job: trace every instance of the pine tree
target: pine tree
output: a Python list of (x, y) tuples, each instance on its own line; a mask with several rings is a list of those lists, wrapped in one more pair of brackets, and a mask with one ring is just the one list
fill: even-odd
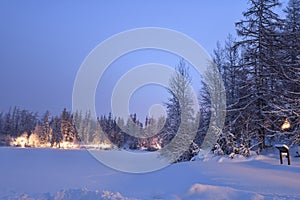
[(73, 121), (73, 117), (70, 112), (67, 111), (65, 107), (61, 115), (61, 130), (63, 137), (63, 141), (70, 142), (72, 143), (76, 141), (77, 140), (75, 128)]
[[(11, 134), (13, 134), (15, 136), (20, 136), (23, 132), (24, 130), (25, 132), (25, 125), (26, 127), (24, 120), (22, 120), (22, 124), (20, 124), (21, 122), (20, 110), (15, 106), (13, 109), (11, 122), (12, 123), (11, 126), (12, 127)], [(23, 119), (25, 119), (25, 117), (23, 114)], [(24, 109), (22, 113), (26, 112), (25, 111)], [(20, 127), (21, 126), (23, 127)]]
[(139, 145), (139, 141), (138, 141), (140, 133), (140, 125), (137, 119), (137, 117), (135, 113), (130, 115), (130, 118), (127, 119), (127, 122), (125, 127), (126, 135), (126, 146), (127, 146), (131, 149), (137, 149)]
[(117, 125), (115, 126), (118, 126), (118, 132), (117, 130), (118, 138), (118, 139), (116, 143), (117, 147), (120, 148), (123, 146), (124, 146), (125, 142), (125, 136), (124, 132), (125, 128), (125, 123), (123, 118), (119, 117), (117, 119)]
[(3, 146), (1, 145), (5, 146), (10, 145), (11, 139), (9, 135), (5, 135), (4, 129), (5, 119), (5, 114), (1, 112), (0, 115), (0, 146)]
[(299, 107), (300, 103), (299, 99), (300, 89), (300, 0), (290, 0), (285, 10), (284, 11), (286, 15), (285, 19), (283, 21), (283, 31), (282, 35), (281, 40), (282, 47), (279, 55), (281, 59), (281, 65), (280, 72), (282, 81), (282, 88), (284, 88), (281, 93), (281, 97), (283, 102), (279, 109), (282, 113), (281, 122), (286, 119), (287, 119), (291, 122), (292, 126), (289, 130), (283, 130), (288, 143), (293, 144), (300, 144), (300, 136), (299, 132), (300, 128), (300, 109)]
[(40, 135), (39, 136), (41, 144), (46, 144), (50, 141), (51, 129), (49, 120), (50, 114), (49, 110), (48, 112), (47, 110), (43, 117), (42, 122), (42, 131)]
[[(226, 92), (226, 102), (227, 108), (225, 121), (225, 125), (222, 131), (221, 131), (216, 145), (214, 146), (213, 151), (218, 154), (226, 154), (237, 153), (239, 152), (238, 147), (244, 142), (241, 138), (240, 130), (243, 130), (242, 120), (243, 114), (241, 114), (241, 110), (236, 106), (239, 106), (240, 97), (247, 94), (243, 94), (244, 86), (244, 82), (247, 78), (247, 70), (243, 69), (243, 63), (241, 58), (242, 48), (236, 45), (236, 39), (232, 35), (228, 35), (226, 42), (225, 40), (225, 45), (223, 48), (218, 42), (217, 48), (214, 52), (213, 58), (216, 65), (219, 70), (224, 81), (224, 85)], [(210, 108), (210, 95), (207, 87), (205, 83), (203, 83), (202, 94), (201, 98), (202, 106), (202, 115), (204, 115), (205, 122), (205, 131), (207, 131), (208, 122), (206, 122), (210, 120), (209, 110), (207, 109)]]
[(11, 108), (4, 116), (3, 132), (6, 135), (12, 135), (12, 131), (13, 129), (12, 125), (11, 112)]
[(243, 121), (242, 124), (250, 123), (247, 127), (249, 128), (247, 133), (243, 132), (243, 134), (250, 134), (260, 150), (265, 147), (266, 135), (268, 130), (272, 123), (272, 116), (270, 112), (277, 102), (278, 95), (274, 89), (274, 85), (277, 78), (278, 78), (276, 60), (275, 58), (279, 44), (278, 39), (278, 30), (280, 27), (280, 20), (277, 14), (272, 10), (279, 5), (278, 0), (250, 0), (250, 7), (247, 11), (243, 13), (245, 19), (237, 23), (236, 23), (238, 35), (242, 37), (242, 41), (238, 42), (245, 48), (243, 68), (248, 72), (247, 77), (242, 84), (246, 95), (240, 96), (237, 107), (241, 112), (241, 116), (246, 119), (251, 117), (251, 121)]
[(60, 144), (63, 140), (63, 135), (61, 131), (61, 121), (59, 117), (57, 116), (52, 120), (51, 125), (52, 123), (52, 133), (50, 143), (51, 143), (51, 147), (59, 147), (60, 149)]
[(30, 147), (39, 147), (41, 146), (40, 137), (42, 134), (42, 125), (41, 127), (40, 123), (37, 123), (35, 128), (33, 132), (30, 135), (28, 141)]
[(4, 122), (3, 112), (0, 112), (0, 134), (3, 134)]
[(73, 114), (73, 122), (75, 131), (77, 138), (78, 141), (83, 141), (83, 120), (84, 122), (82, 115), (82, 113), (77, 111)]
[[(194, 123), (199, 124), (195, 117), (196, 113), (194, 107), (194, 103), (192, 97), (192, 92), (190, 86), (191, 82), (191, 78), (188, 67), (183, 59), (181, 59), (176, 69), (176, 72), (169, 82), (169, 92), (171, 96), (166, 104), (167, 109), (166, 130), (163, 136), (164, 140), (164, 144), (165, 148), (163, 148), (161, 154), (167, 159), (172, 162), (190, 160), (194, 155), (195, 146), (193, 142), (194, 138), (197, 132), (197, 129)], [(191, 148), (186, 152), (181, 151), (188, 145)]]

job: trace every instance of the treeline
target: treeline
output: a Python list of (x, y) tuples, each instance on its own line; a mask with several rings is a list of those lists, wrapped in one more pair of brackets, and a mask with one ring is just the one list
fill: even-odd
[[(114, 118), (111, 113), (102, 116), (96, 119), (92, 119), (91, 114), (88, 112), (84, 114), (77, 112), (73, 114), (65, 109), (64, 109), (60, 115), (51, 116), (49, 111), (45, 112), (40, 118), (38, 113), (34, 113), (27, 110), (15, 107), (6, 113), (0, 113), (0, 144), (8, 146), (10, 145), (23, 146), (20, 142), (23, 142), (25, 146), (38, 147), (51, 147), (64, 148), (71, 147), (72, 144), (76, 144), (79, 148), (79, 143), (84, 147), (97, 147), (98, 144), (101, 149), (101, 144), (105, 147), (109, 147), (109, 145), (113, 145), (119, 148), (141, 149), (152, 150), (156, 150), (161, 148), (161, 140), (158, 133), (163, 126), (165, 121), (163, 117), (157, 120), (147, 117), (144, 123), (141, 123), (137, 118), (136, 114), (132, 114), (125, 124), (123, 118)], [(126, 133), (127, 132), (139, 135), (144, 137), (136, 137)], [(19, 141), (18, 138), (24, 139), (27, 141)], [(64, 143), (69, 143), (68, 146), (62, 146)]]
[[(225, 126), (214, 149), (215, 153), (226, 154), (238, 153), (246, 156), (250, 154), (250, 150), (254, 150), (258, 152), (267, 147), (279, 143), (285, 143), (289, 145), (294, 145), (300, 143), (300, 45), (300, 0), (289, 0), (287, 7), (283, 9), (284, 17), (280, 17), (276, 11), (280, 10), (280, 3), (276, 0), (250, 0), (248, 9), (243, 14), (244, 18), (235, 24), (238, 36), (238, 39), (230, 35), (222, 46), (219, 42), (214, 52), (214, 60), (220, 71), (225, 85), (227, 100), (227, 113)], [(209, 99), (208, 89), (203, 87), (201, 99), (204, 107), (215, 106), (210, 104)], [(205, 121), (209, 121), (209, 110), (203, 111), (208, 116)], [(288, 126), (281, 126), (285, 122)]]
[[(34, 113), (27, 110), (15, 107), (11, 109), (6, 113), (0, 113), (0, 133), (1, 145), (11, 145), (15, 143), (17, 145), (22, 145), (18, 143), (24, 143), (24, 145), (28, 145), (29, 141), (29, 137), (32, 140), (29, 145), (38, 146), (60, 147), (62, 142), (76, 143), (76, 142), (80, 141), (73, 120), (73, 115), (65, 109), (62, 111), (61, 115), (51, 117), (49, 111), (45, 112), (43, 116), (39, 118), (38, 113)], [(27, 140), (25, 141), (16, 141), (17, 137), (22, 137), (22, 140)]]
[(137, 149), (152, 150), (156, 150), (161, 148), (162, 142), (160, 134), (161, 128), (163, 127), (165, 119), (162, 117), (157, 120), (146, 116), (145, 122), (140, 122), (138, 119), (136, 114), (132, 114), (126, 121), (122, 118), (118, 117), (114, 117), (110, 112), (108, 115), (103, 115), (95, 120), (91, 118), (91, 114), (89, 112), (84, 115), (77, 113), (74, 114), (74, 121), (77, 128), (78, 135), (81, 140), (84, 144), (88, 144), (109, 143), (119, 148)]

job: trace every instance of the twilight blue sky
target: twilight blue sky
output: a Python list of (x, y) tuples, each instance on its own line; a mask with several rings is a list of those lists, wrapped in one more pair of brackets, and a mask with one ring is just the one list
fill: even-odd
[[(234, 23), (242, 18), (242, 13), (247, 7), (246, 0), (192, 0), (188, 1), (170, 0), (154, 0), (150, 1), (130, 0), (88, 1), (78, 0), (24, 0), (1, 0), (0, 5), (0, 106), (0, 111), (7, 111), (11, 105), (39, 112), (41, 114), (48, 109), (53, 113), (60, 113), (64, 107), (71, 109), (73, 84), (78, 70), (84, 59), (95, 46), (112, 35), (128, 29), (153, 26), (173, 29), (191, 37), (199, 42), (210, 54), (215, 47), (218, 40), (224, 41), (229, 33), (235, 34)], [(151, 51), (143, 51), (129, 54), (116, 61), (107, 72), (98, 86), (97, 97), (97, 110), (99, 114), (109, 112), (109, 98), (114, 82), (127, 70), (137, 65), (152, 62), (167, 64), (173, 66), (179, 62), (177, 57), (167, 53)], [(136, 92), (132, 98), (135, 100), (130, 109), (131, 112), (136, 112), (141, 115), (145, 114), (151, 105), (165, 100), (163, 89), (153, 87), (151, 97), (147, 96), (147, 88)], [(193, 80), (196, 85), (197, 80)]]

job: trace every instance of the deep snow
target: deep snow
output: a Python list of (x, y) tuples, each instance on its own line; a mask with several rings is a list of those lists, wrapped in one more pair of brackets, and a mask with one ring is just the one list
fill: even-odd
[(265, 153), (265, 155), (253, 156), (249, 158), (239, 158), (231, 159), (224, 157), (217, 157), (207, 156), (192, 162), (178, 163), (157, 171), (143, 174), (133, 174), (116, 171), (105, 166), (98, 161), (85, 150), (73, 150), (18, 148), (0, 148), (0, 199), (16, 199), (21, 198), (25, 199), (31, 197), (46, 199), (124, 199), (237, 199), (300, 199), (300, 158), (292, 157), (291, 166), (287, 166), (286, 161), (283, 166), (279, 164), (278, 156), (276, 149)]

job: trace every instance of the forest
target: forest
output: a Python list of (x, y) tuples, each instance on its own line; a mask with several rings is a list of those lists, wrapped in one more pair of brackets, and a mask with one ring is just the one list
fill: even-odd
[[(213, 79), (220, 74), (224, 83), (226, 98), (226, 114), (224, 126), (214, 125), (218, 137), (215, 144), (210, 147), (215, 154), (233, 156), (237, 154), (249, 157), (251, 150), (259, 154), (264, 149), (273, 146), (278, 143), (284, 143), (290, 146), (300, 144), (300, 19), (300, 0), (289, 0), (287, 5), (283, 8), (278, 0), (249, 0), (248, 8), (243, 13), (243, 18), (235, 24), (237, 36), (229, 35), (225, 42), (218, 42), (212, 56), (219, 72), (210, 72), (209, 77)], [(188, 86), (192, 81), (189, 69), (189, 64), (182, 58), (176, 67), (177, 72), (170, 80), (169, 98), (165, 105), (168, 117), (156, 119), (148, 117), (142, 123), (136, 114), (132, 114), (128, 120), (110, 114), (101, 116), (93, 120), (90, 113), (71, 112), (64, 108), (60, 115), (53, 115), (47, 110), (41, 117), (36, 113), (14, 107), (7, 112), (0, 113), (0, 145), (30, 146), (63, 148), (65, 144), (70, 147), (76, 146), (82, 143), (86, 145), (99, 145), (98, 148), (113, 146), (117, 148), (139, 149), (154, 151), (168, 146), (177, 134), (181, 133), (183, 144), (190, 143), (190, 148), (178, 157), (177, 161), (187, 161), (199, 152), (212, 118), (218, 108), (211, 101), (211, 93), (213, 89), (203, 80), (199, 94), (199, 110), (193, 110), (190, 94), (191, 92)], [(145, 137), (140, 138), (134, 137), (132, 133), (142, 133)], [(171, 146), (172, 153), (181, 151)], [(180, 140), (177, 140), (176, 146), (181, 146)], [(17, 141), (18, 136), (24, 139), (21, 141)], [(190, 136), (190, 132), (196, 135)]]

